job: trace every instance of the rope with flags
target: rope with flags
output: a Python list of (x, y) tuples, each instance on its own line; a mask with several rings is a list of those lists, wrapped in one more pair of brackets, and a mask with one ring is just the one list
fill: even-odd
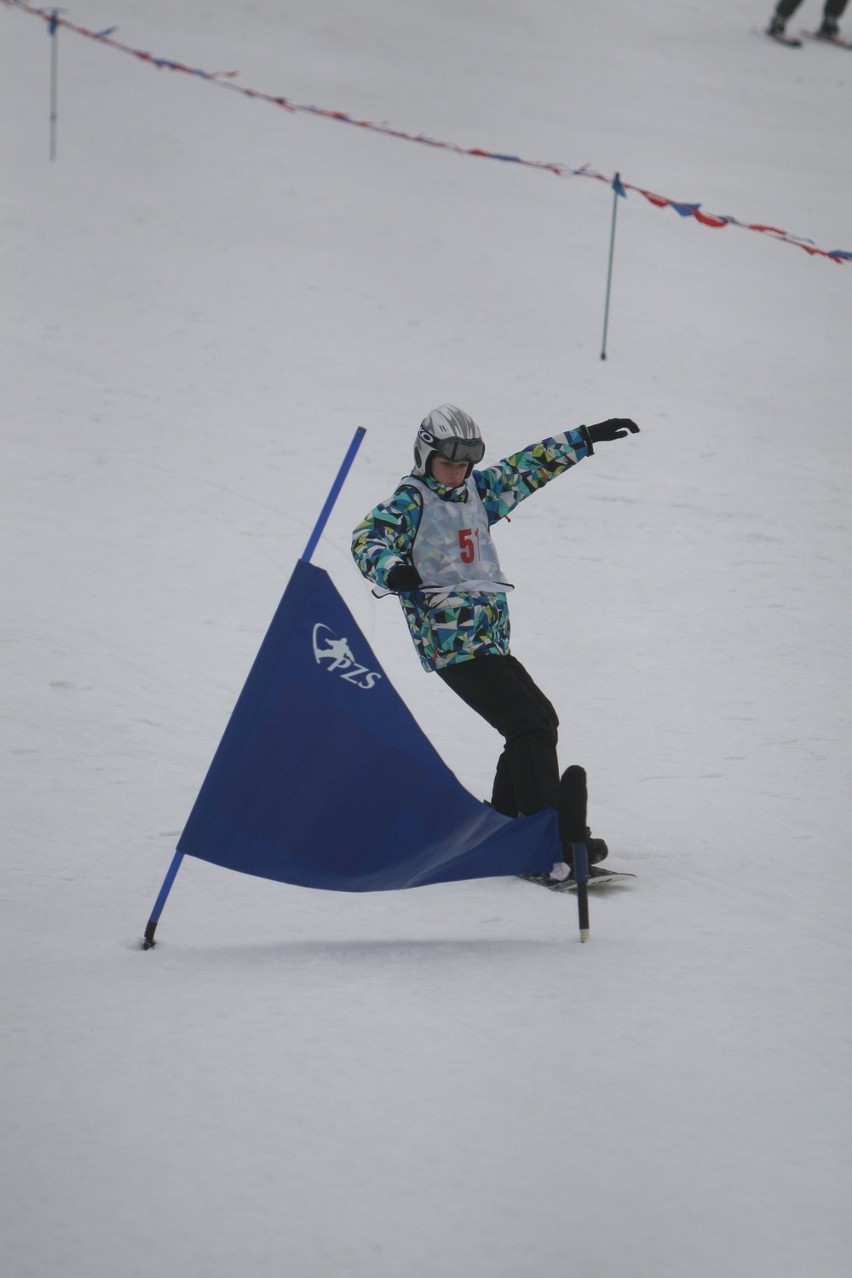
[(731, 226), (765, 235), (800, 248), (810, 255), (840, 263), (852, 261), (852, 251), (820, 248), (811, 240), (770, 224), (743, 221), (731, 215), (718, 215), (705, 212), (700, 203), (680, 201), (655, 193), (643, 187), (599, 173), (586, 164), (575, 169), (563, 163), (532, 160), (516, 155), (474, 147), (468, 147), (391, 127), (387, 124), (357, 118), (343, 111), (294, 102), (282, 96), (261, 91), (238, 83), (236, 71), (211, 72), (126, 45), (114, 37), (117, 26), (94, 32), (63, 17), (58, 9), (36, 7), (23, 0), (0, 0), (6, 7), (20, 10), (47, 23), (53, 38), (60, 27), (131, 56), (159, 69), (192, 75), (249, 98), (264, 101), (293, 113), (307, 113), (397, 139), (448, 151), (459, 155), (493, 160), (551, 173), (557, 176), (586, 178), (605, 183), (619, 196), (626, 198), (629, 192), (635, 192), (657, 208), (670, 208), (683, 218), (691, 218), (703, 226), (718, 229)]

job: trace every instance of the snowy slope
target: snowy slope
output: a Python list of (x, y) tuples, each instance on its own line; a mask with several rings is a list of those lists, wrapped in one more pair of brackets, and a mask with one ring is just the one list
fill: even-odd
[[(473, 1278), (841, 1277), (849, 1271), (848, 926), (850, 330), (852, 270), (737, 226), (712, 231), (633, 195), (620, 203), (608, 359), (599, 359), (612, 194), (603, 184), (437, 150), (252, 100), (60, 30), (58, 160), (48, 162), (49, 45), (40, 19), (0, 6), (2, 335), (4, 1083), (2, 1271), (16, 1278), (130, 1275)], [(418, 665), (394, 601), (374, 601), (348, 558), (349, 529), (407, 468), (414, 428), (426, 409), (449, 398), (474, 413), (494, 458), (560, 428), (625, 413), (643, 426), (540, 494), (497, 534), (513, 595), (513, 645), (560, 711), (564, 761), (583, 760), (591, 776), (594, 826), (638, 885), (592, 903), (592, 942), (579, 946), (573, 902), (506, 879), (355, 898), (290, 889), (187, 861), (168, 901), (157, 950), (143, 956), (137, 941), (229, 712), (356, 425), (369, 433), (318, 552), (401, 693), (463, 783), (486, 795), (498, 741)], [(769, 16), (755, 0), (615, 0), (609, 5), (273, 0), (220, 4), (76, 0), (71, 21), (208, 72), (238, 70), (239, 84), (458, 144), (612, 173), (656, 193), (850, 250), (852, 60), (835, 48), (782, 49), (750, 33)]]

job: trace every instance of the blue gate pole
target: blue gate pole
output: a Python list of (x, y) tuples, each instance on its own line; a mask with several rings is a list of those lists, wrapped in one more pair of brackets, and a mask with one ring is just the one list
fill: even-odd
[(356, 454), (366, 432), (366, 427), (358, 427), (342, 462), (336, 478), (329, 493), (310, 538), (301, 557), (302, 561), (309, 562), (315, 550)]
[[(318, 543), (366, 431), (365, 427), (358, 427), (338, 472), (301, 559), (308, 563)], [(161, 914), (185, 854), (177, 850), (166, 875), (145, 930), (142, 947), (145, 951), (155, 946), (154, 934)]]

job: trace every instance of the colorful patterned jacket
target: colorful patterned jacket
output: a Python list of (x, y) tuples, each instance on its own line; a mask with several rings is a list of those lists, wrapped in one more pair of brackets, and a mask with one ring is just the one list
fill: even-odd
[[(505, 593), (455, 594), (446, 604), (433, 602), (425, 593), (417, 591), (398, 595), (422, 666), (430, 671), (483, 654), (508, 654), (510, 637), (509, 611)], [(471, 472), (491, 526), (509, 514), (519, 503), (592, 452), (580, 430), (573, 430), (532, 445), (486, 469)], [(422, 497), (415, 486), (402, 481), (389, 500), (375, 507), (353, 531), (352, 554), (362, 574), (382, 590), (388, 589), (387, 574), (397, 563), (411, 563), (412, 550), (421, 515)], [(430, 477), (422, 481), (445, 501), (466, 500), (466, 488), (446, 488)]]

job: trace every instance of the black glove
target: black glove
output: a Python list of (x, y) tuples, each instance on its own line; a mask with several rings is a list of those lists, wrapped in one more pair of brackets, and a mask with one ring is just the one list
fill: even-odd
[(624, 437), (629, 433), (636, 433), (640, 430), (638, 426), (632, 419), (612, 418), (600, 423), (581, 428), (591, 444), (610, 441)]
[(416, 568), (411, 565), (400, 563), (391, 568), (387, 576), (387, 585), (394, 592), (408, 592), (417, 590), (423, 582)]

